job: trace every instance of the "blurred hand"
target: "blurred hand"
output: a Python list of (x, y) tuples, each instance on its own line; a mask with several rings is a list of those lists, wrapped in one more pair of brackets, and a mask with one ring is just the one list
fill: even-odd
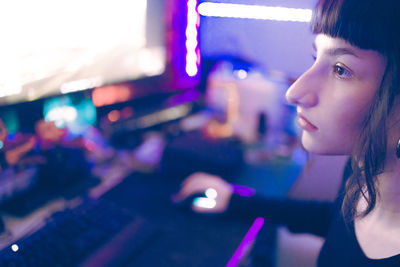
[(0, 141), (4, 143), (3, 144), (6, 142), (8, 135), (8, 131), (4, 123), (0, 117)]
[(172, 201), (176, 203), (182, 202), (187, 198), (194, 194), (199, 193), (204, 193), (207, 189), (212, 188), (216, 190), (217, 194), (216, 201), (216, 205), (212, 208), (198, 207), (200, 206), (192, 205), (191, 207), (195, 212), (204, 213), (220, 213), (225, 212), (229, 204), (232, 194), (233, 190), (231, 184), (227, 182), (223, 179), (221, 177), (205, 173), (199, 172), (193, 174), (186, 178), (184, 182), (182, 183), (180, 191), (176, 194), (172, 196)]
[(5, 152), (5, 158), (7, 162), (10, 166), (12, 166), (18, 163), (19, 161), (23, 156), (34, 148), (36, 144), (36, 139), (33, 135), (25, 142)]

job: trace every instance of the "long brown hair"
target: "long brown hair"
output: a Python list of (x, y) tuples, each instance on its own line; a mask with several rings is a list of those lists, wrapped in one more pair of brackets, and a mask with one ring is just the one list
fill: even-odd
[[(400, 1), (386, 0), (377, 1), (373, 0), (319, 0), (313, 13), (311, 27), (314, 34), (322, 33), (334, 37), (338, 37), (361, 49), (370, 49), (380, 52), (387, 60), (387, 65), (379, 89), (376, 94), (374, 100), (364, 121), (362, 130), (352, 153), (352, 166), (353, 172), (347, 181), (342, 208), (342, 212), (346, 221), (351, 221), (357, 216), (365, 216), (375, 207), (377, 195), (376, 176), (384, 171), (387, 146), (387, 119), (392, 109), (395, 98), (400, 92)], [(361, 214), (357, 214), (356, 206), (361, 195), (368, 203), (367, 208)]]

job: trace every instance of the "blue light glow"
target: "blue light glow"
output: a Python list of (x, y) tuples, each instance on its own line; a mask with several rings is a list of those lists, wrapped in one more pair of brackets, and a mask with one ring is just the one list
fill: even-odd
[(91, 100), (86, 98), (82, 98), (82, 96), (74, 98), (70, 96), (66, 95), (64, 96), (55, 98), (47, 100), (44, 104), (43, 115), (46, 121), (54, 121), (56, 126), (60, 128), (67, 127), (72, 134), (80, 135), (84, 133), (90, 126), (95, 124), (97, 116), (96, 110)]
[(198, 207), (203, 208), (211, 209), (215, 207), (216, 205), (216, 200), (214, 199), (203, 197), (198, 197), (193, 200), (193, 205)]

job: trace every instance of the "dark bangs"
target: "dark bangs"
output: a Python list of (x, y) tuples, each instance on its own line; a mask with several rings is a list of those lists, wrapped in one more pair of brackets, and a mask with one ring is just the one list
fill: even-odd
[(319, 0), (312, 16), (311, 27), (313, 34), (326, 34), (332, 37), (338, 37), (343, 39), (355, 46), (362, 49), (370, 49), (375, 50), (385, 55), (387, 55), (397, 48), (398, 50), (398, 44), (392, 44), (396, 39), (399, 40), (399, 30), (394, 30), (399, 21), (389, 21), (400, 16), (400, 14), (391, 14), (399, 9), (392, 7), (396, 1), (390, 0), (371, 1), (349, 0)]

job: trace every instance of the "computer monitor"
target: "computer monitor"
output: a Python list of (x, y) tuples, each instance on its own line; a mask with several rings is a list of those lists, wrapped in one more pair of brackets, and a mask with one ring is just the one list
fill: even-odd
[[(10, 105), (27, 111), (39, 101), (40, 107), (28, 114), (21, 112), (30, 121), (29, 115), (38, 113), (37, 117), (47, 115), (36, 110), (42, 109), (47, 99), (71, 94), (73, 99), (78, 99), (77, 94), (91, 98), (93, 94), (84, 92), (95, 88), (152, 78), (152, 85), (148, 86), (145, 82), (138, 83), (146, 90), (163, 90), (167, 87), (187, 87), (183, 81), (188, 80), (190, 85), (195, 84), (199, 58), (197, 41), (198, 15), (196, 11), (196, 0), (145, 0), (135, 1), (129, 0), (99, 1), (91, 0), (83, 1), (75, 0), (61, 1), (41, 0), (35, 1), (19, 0), (0, 3), (0, 34), (2, 41), (0, 45), (0, 108), (5, 106), (8, 113), (2, 117), (10, 117), (9, 110)], [(131, 86), (127, 86), (118, 91), (119, 96), (114, 102), (126, 101), (138, 95)], [(194, 67), (185, 65), (188, 58), (194, 59)], [(110, 100), (97, 106), (113, 104)], [(192, 51), (186, 51), (189, 41)], [(106, 90), (98, 90), (105, 94)], [(154, 82), (159, 77), (160, 82)], [(190, 40), (188, 33), (192, 36)]]
[(147, 0), (133, 1), (129, 0), (101, 1), (90, 0), (84, 1), (75, 0), (61, 1), (42, 0), (36, 1), (29, 1), (8, 1), (1, 4), (0, 9), (0, 34), (2, 40), (0, 47), (0, 105), (33, 100), (45, 97), (68, 93), (75, 91), (88, 89), (113, 83), (163, 74), (166, 65), (165, 26), (164, 22), (165, 0)]

